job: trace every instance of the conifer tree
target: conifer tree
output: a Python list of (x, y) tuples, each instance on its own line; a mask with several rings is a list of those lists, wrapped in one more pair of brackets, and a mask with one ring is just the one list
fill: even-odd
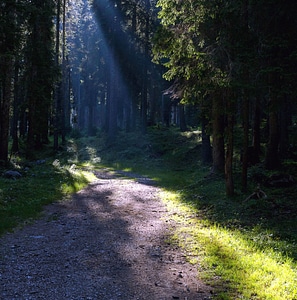
[(0, 19), (0, 164), (6, 165), (8, 161), (8, 148), (9, 134), (10, 108), (12, 97), (12, 87), (15, 57), (18, 43), (18, 32), (16, 20), (18, 11), (17, 1), (13, 0), (1, 2)]
[(27, 155), (31, 155), (33, 150), (41, 148), (43, 144), (48, 142), (49, 120), (49, 115), (52, 102), (52, 98), (53, 84), (56, 78), (56, 70), (54, 66), (53, 45), (53, 28), (54, 4), (53, 0), (41, 1), (43, 0), (35, 0), (31, 2), (30, 12), (30, 16), (28, 20), (28, 26), (29, 32), (27, 44), (27, 63), (28, 61), (27, 72), (28, 96), (27, 100), (28, 110), (28, 125), (27, 148)]

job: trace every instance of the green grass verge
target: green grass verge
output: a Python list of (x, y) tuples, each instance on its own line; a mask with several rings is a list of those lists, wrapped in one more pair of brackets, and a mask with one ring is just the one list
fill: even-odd
[(171, 240), (172, 243), (176, 243), (186, 250), (189, 261), (200, 266), (199, 268), (201, 276), (208, 283), (216, 288), (216, 299), (283, 299), (292, 300), (297, 298), (297, 277), (296, 262), (291, 258), (285, 255), (273, 248), (269, 244), (259, 246), (251, 237), (250, 232), (233, 228), (227, 228), (203, 218), (203, 214), (193, 205), (185, 204), (181, 198), (183, 196), (179, 193), (164, 191), (162, 197), (171, 213), (171, 217), (178, 225)]
[(49, 160), (42, 164), (37, 164), (33, 162), (22, 166), (22, 162), (14, 166), (24, 175), (19, 179), (11, 179), (0, 177), (0, 235), (39, 216), (44, 205), (60, 200), (86, 186), (94, 177), (91, 173), (75, 168), (75, 166), (63, 165), (57, 160)]

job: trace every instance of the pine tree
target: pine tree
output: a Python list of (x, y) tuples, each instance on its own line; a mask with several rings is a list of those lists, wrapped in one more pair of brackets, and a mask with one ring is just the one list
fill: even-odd
[(28, 36), (27, 47), (27, 59), (28, 63), (27, 70), (28, 97), (27, 101), (28, 105), (28, 125), (27, 148), (27, 155), (30, 156), (34, 149), (40, 149), (43, 143), (48, 143), (49, 119), (49, 115), (52, 102), (52, 98), (53, 84), (56, 78), (56, 70), (54, 66), (53, 45), (53, 16), (54, 2), (50, 0), (45, 1), (35, 0), (31, 2), (30, 12), (30, 16), (28, 20), (28, 26), (30, 31)]

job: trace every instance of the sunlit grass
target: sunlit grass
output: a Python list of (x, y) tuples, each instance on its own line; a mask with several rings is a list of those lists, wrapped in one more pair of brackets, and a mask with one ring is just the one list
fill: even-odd
[[(257, 299), (290, 300), (297, 299), (297, 270), (296, 263), (289, 258), (269, 247), (259, 249), (250, 237), (250, 233), (232, 229), (224, 228), (219, 225), (215, 225), (204, 219), (197, 217), (200, 213), (190, 204), (186, 204), (182, 202), (180, 193), (164, 191), (160, 195), (167, 205), (172, 218), (178, 225), (171, 242), (177, 243), (182, 247), (186, 249), (189, 261), (200, 264), (201, 271), (201, 275), (208, 283), (217, 287), (217, 299)], [(220, 286), (224, 288), (220, 293)]]
[(0, 176), (0, 235), (12, 229), (17, 226), (29, 221), (39, 216), (43, 206), (62, 199), (69, 195), (78, 191), (83, 188), (95, 179), (95, 176), (90, 172), (82, 170), (74, 165), (64, 165), (57, 160), (52, 163), (49, 162), (41, 165), (36, 165), (30, 168), (25, 171), (21, 170), (24, 176), (17, 180), (2, 178)]

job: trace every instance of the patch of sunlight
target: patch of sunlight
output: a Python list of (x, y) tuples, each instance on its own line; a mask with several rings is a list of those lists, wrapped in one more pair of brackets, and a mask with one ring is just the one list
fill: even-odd
[(199, 263), (203, 268), (201, 276), (208, 282), (215, 285), (219, 277), (221, 286), (225, 284), (229, 292), (223, 292), (227, 295), (236, 293), (238, 299), (253, 299), (290, 300), (297, 299), (297, 268), (296, 263), (275, 250), (267, 247), (263, 250), (257, 249), (255, 245), (248, 235), (237, 230), (232, 230), (224, 228), (218, 225), (213, 225), (209, 221), (197, 218), (197, 211), (192, 206), (181, 203), (181, 194), (162, 191), (161, 196), (167, 206), (171, 218), (175, 220), (178, 225), (173, 236), (172, 241), (182, 247), (187, 251), (189, 261), (193, 263)]
[(179, 133), (183, 136), (189, 139), (192, 138), (197, 138), (201, 137), (202, 132), (199, 130), (195, 130), (193, 131), (186, 131), (181, 133)]
[(60, 161), (57, 159), (53, 162), (53, 166), (62, 174), (63, 174), (64, 179), (62, 183), (61, 184), (61, 189), (62, 193), (66, 195), (69, 194), (74, 193), (80, 190), (85, 187), (90, 183), (96, 180), (97, 179), (93, 172), (92, 172), (78, 168), (76, 164), (66, 165), (62, 165)]
[(97, 180), (97, 178), (94, 174), (94, 173), (86, 171), (80, 171), (81, 176), (86, 179), (87, 182), (90, 183), (96, 180)]

